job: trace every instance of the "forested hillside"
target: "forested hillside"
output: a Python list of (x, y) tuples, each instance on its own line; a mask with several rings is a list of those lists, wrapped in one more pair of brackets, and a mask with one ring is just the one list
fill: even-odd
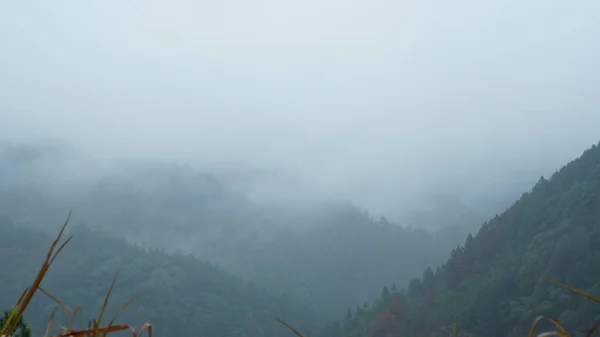
[[(312, 226), (303, 230), (289, 230), (280, 234), (264, 248), (249, 240), (242, 242), (237, 259), (229, 261), (234, 270), (272, 288), (294, 290), (307, 305), (314, 305), (315, 309), (330, 315), (355, 304), (370, 300), (378, 295), (383, 280), (404, 285), (413, 277), (420, 274), (424, 266), (441, 263), (448, 256), (452, 243), (457, 241), (460, 234), (452, 233), (445, 237), (421, 229), (409, 228), (390, 223), (384, 218), (375, 221), (365, 213), (354, 207), (332, 207)], [(398, 263), (401, 256), (401, 268), (389, 268)]]
[[(349, 306), (377, 297), (381, 284), (392, 283), (405, 286), (427, 266), (441, 264), (449, 255), (450, 250), (463, 240), (470, 228), (447, 228), (441, 222), (438, 231), (418, 229), (391, 223), (384, 218), (375, 219), (366, 212), (352, 205), (336, 203), (319, 203), (297, 207), (257, 203), (232, 188), (214, 174), (199, 171), (190, 167), (149, 163), (118, 167), (98, 175), (97, 179), (70, 181), (75, 177), (85, 177), (86, 173), (66, 167), (68, 174), (53, 175), (61, 168), (61, 152), (44, 149), (14, 147), (0, 151), (0, 175), (7, 178), (0, 181), (0, 212), (53, 233), (53, 224), (60, 222), (69, 209), (74, 209), (74, 221), (124, 237), (129, 241), (170, 252), (192, 253), (201, 258), (221, 265), (231, 272), (274, 290), (291, 294), (303, 304), (332, 318)], [(389, 268), (400, 261), (402, 268)]]
[[(539, 274), (600, 297), (600, 148), (594, 145), (580, 157), (558, 171), (549, 179), (541, 178), (529, 193), (525, 194), (506, 211), (486, 222), (475, 237), (469, 236), (464, 244), (453, 250), (448, 261), (438, 269), (426, 268), (422, 277), (412, 280), (406, 290), (385, 287), (380, 297), (370, 306), (361, 306), (347, 313), (344, 320), (331, 325), (322, 337), (395, 336), (447, 336), (456, 324), (463, 335), (488, 337), (525, 336), (533, 321), (540, 315), (556, 318), (572, 331), (579, 331), (590, 328), (600, 316), (600, 305), (540, 279)], [(402, 268), (401, 261), (389, 268)]]
[[(110, 319), (121, 305), (133, 298), (133, 303), (121, 314), (117, 324), (123, 323), (138, 327), (145, 322), (151, 322), (157, 336), (242, 336), (246, 337), (289, 336), (289, 331), (274, 319), (279, 317), (297, 325), (304, 330), (320, 325), (321, 317), (286, 296), (248, 284), (208, 262), (201, 261), (189, 255), (167, 254), (157, 250), (143, 249), (84, 227), (74, 227), (71, 231), (73, 239), (54, 263), (42, 284), (43, 288), (74, 309), (78, 305), (83, 306), (82, 323), (78, 328), (85, 328), (89, 318), (97, 316), (111, 281), (120, 267), (120, 273), (113, 291), (107, 314)], [(50, 238), (43, 233), (24, 224), (15, 225), (9, 218), (2, 216), (0, 222), (0, 309), (10, 309), (34, 277), (51, 242)], [(41, 335), (46, 327), (52, 309), (56, 304), (39, 292), (25, 313), (25, 321), (32, 327), (33, 335)], [(55, 328), (64, 323), (60, 310), (55, 317)]]

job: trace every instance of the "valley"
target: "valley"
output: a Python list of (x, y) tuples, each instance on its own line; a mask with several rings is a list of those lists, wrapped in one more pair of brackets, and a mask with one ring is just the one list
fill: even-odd
[[(597, 261), (597, 194), (600, 189), (600, 150), (596, 145), (547, 179), (543, 178), (508, 209), (484, 223), (477, 233), (448, 227), (435, 232), (373, 219), (367, 212), (349, 204), (330, 204), (280, 213), (263, 209), (232, 191), (213, 176), (181, 169), (135, 171), (127, 175), (106, 177), (90, 189), (89, 198), (80, 198), (77, 206), (89, 221), (79, 221), (71, 230), (75, 240), (46, 277), (43, 287), (69, 304), (97, 308), (112, 274), (121, 269), (110, 309), (114, 311), (134, 293), (136, 300), (122, 315), (123, 320), (138, 324), (151, 320), (159, 335), (181, 335), (193, 330), (205, 335), (240, 336), (281, 336), (291, 333), (272, 318), (282, 317), (305, 332), (317, 333), (321, 337), (436, 334), (435, 329), (457, 324), (466, 334), (489, 335), (491, 326), (496, 336), (522, 335), (537, 315), (553, 316), (574, 330), (591, 324), (599, 312), (592, 304), (531, 276), (543, 275), (594, 294), (598, 286), (594, 271)], [(2, 271), (11, 270), (0, 278), (2, 307), (9, 307), (34, 270), (49, 241), (48, 234), (56, 228), (49, 223), (25, 221), (24, 213), (39, 221), (67, 205), (54, 204), (42, 211), (24, 211), (23, 197), (32, 190), (2, 189), (0, 195), (6, 214), (1, 223)], [(45, 324), (52, 302), (46, 298), (36, 298), (24, 317), (38, 333)]]

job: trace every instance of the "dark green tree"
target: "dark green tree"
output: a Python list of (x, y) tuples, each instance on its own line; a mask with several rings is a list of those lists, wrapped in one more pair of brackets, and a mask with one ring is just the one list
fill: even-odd
[[(16, 337), (31, 337), (31, 332), (29, 328), (25, 322), (24, 321), (22, 317), (21, 317), (18, 322), (16, 328), (14, 332), (11, 336)], [(10, 315), (10, 311), (4, 311), (3, 315), (0, 319), (0, 330), (5, 325), (8, 320)]]

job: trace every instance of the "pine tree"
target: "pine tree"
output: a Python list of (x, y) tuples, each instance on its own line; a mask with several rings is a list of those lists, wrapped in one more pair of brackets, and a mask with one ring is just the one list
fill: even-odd
[[(20, 318), (17, 324), (16, 328), (14, 332), (11, 336), (16, 337), (31, 337), (31, 332), (29, 328), (22, 318)], [(3, 328), (6, 323), (7, 322), (10, 315), (10, 311), (4, 311), (4, 315), (0, 318), (0, 328)]]

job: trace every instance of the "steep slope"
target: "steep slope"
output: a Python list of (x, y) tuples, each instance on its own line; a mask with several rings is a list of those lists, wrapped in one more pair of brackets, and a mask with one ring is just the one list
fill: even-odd
[(595, 295), (600, 295), (600, 147), (594, 145), (581, 156), (564, 167), (547, 180), (542, 177), (529, 193), (525, 193), (519, 200), (503, 213), (486, 222), (475, 237), (469, 236), (464, 245), (452, 251), (450, 259), (437, 270), (426, 269), (422, 278), (413, 280), (406, 291), (392, 291), (385, 287), (382, 295), (369, 307), (362, 307), (347, 314), (345, 320), (332, 325), (322, 337), (353, 336), (415, 336), (448, 335), (448, 330), (442, 330), (456, 323), (467, 336), (524, 336), (535, 318), (540, 315), (553, 317), (575, 331), (590, 328), (600, 315), (599, 305), (541, 280), (536, 275), (542, 275)]
[[(290, 230), (281, 233), (273, 240), (262, 247), (251, 240), (244, 241), (237, 249), (239, 253), (228, 263), (235, 271), (271, 288), (283, 290), (290, 289), (308, 305), (331, 317), (348, 307), (371, 299), (378, 295), (382, 280), (405, 285), (427, 265), (442, 263), (457, 240), (450, 237), (439, 237), (424, 230), (403, 227), (388, 222), (384, 219), (374, 220), (367, 214), (354, 207), (331, 207), (321, 213), (312, 226), (301, 230)], [(389, 268), (399, 262), (402, 261), (402, 268)]]
[[(82, 318), (85, 325), (88, 318), (96, 316), (112, 278), (117, 270), (122, 268), (109, 307), (109, 316), (117, 312), (117, 308), (133, 297), (135, 301), (121, 315), (117, 323), (121, 322), (138, 326), (147, 321), (153, 323), (157, 336), (242, 336), (246, 337), (289, 336), (290, 332), (274, 320), (276, 316), (297, 324), (305, 330), (319, 324), (319, 316), (293, 302), (290, 298), (257, 288), (207, 262), (200, 261), (190, 255), (168, 254), (155, 250), (146, 250), (84, 227), (74, 227), (71, 233), (74, 237), (53, 266), (42, 284), (43, 288), (70, 306), (83, 305)], [(29, 226), (13, 224), (8, 217), (1, 217), (0, 223), (0, 308), (9, 309), (35, 274), (50, 242), (49, 237)], [(34, 334), (40, 334), (45, 327), (54, 306), (52, 301), (38, 293), (25, 314), (25, 319), (33, 329)], [(59, 325), (61, 315), (57, 315)]]

